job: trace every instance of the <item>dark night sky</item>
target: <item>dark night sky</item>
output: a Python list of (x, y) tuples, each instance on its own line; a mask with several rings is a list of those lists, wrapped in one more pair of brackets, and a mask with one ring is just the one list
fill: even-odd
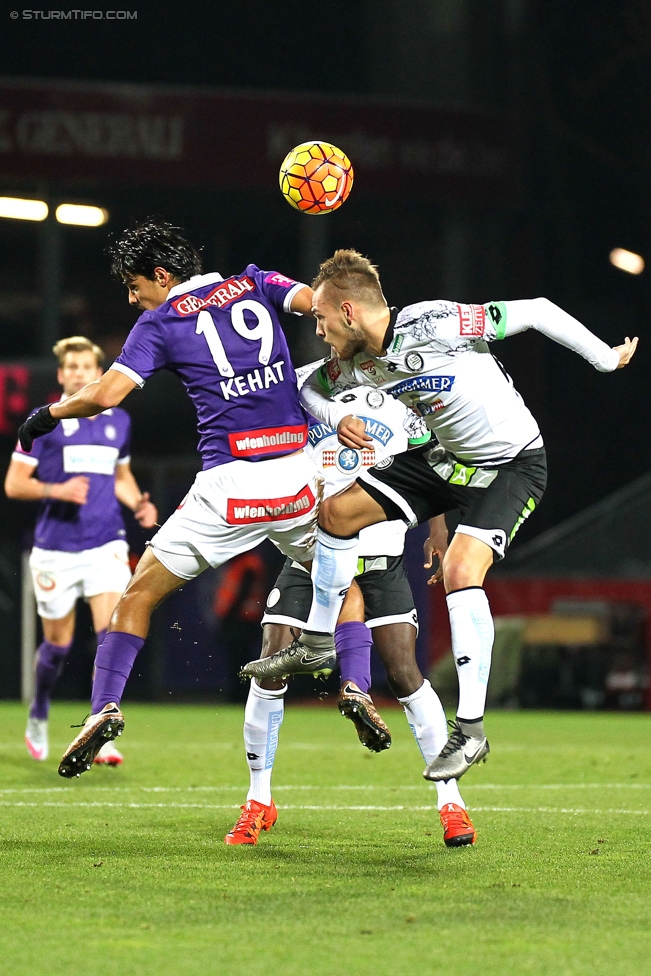
[[(556, 476), (579, 456), (594, 476), (557, 499), (537, 527), (572, 513), (646, 470), (646, 432), (651, 420), (651, 403), (645, 378), (651, 365), (647, 324), (651, 271), (636, 280), (609, 267), (606, 254), (616, 245), (639, 251), (651, 260), (649, 236), (651, 138), (648, 125), (651, 88), (651, 7), (642, 0), (573, 0), (537, 0), (522, 4), (524, 22), (519, 39), (480, 53), (502, 71), (502, 89), (474, 80), (474, 100), (513, 112), (522, 137), (525, 178), (524, 223), (535, 229), (530, 287), (556, 301), (612, 342), (638, 332), (643, 340), (635, 366), (623, 377), (590, 377), (575, 387), (577, 373), (561, 349), (547, 353), (545, 388), (532, 393), (551, 446), (556, 438)], [(130, 1), (124, 9), (138, 9), (137, 23), (11, 21), (5, 8), (0, 36), (0, 61), (4, 75), (365, 94), (370, 90), (367, 44), (369, 21), (388, 5), (361, 0), (335, 0), (314, 8), (295, 0), (268, 2), (223, 0), (215, 5), (140, 4)], [(523, 352), (504, 350), (504, 358), (519, 384), (526, 388), (528, 361), (538, 348), (523, 341)], [(566, 437), (565, 415), (580, 418)], [(482, 36), (475, 31), (473, 51), (482, 46)], [(584, 398), (589, 396), (590, 412), (582, 410)], [(391, 49), (378, 55), (391, 60)]]

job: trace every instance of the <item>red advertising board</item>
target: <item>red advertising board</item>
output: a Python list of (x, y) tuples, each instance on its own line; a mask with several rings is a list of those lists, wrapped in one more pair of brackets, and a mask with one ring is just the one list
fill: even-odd
[(0, 177), (106, 181), (228, 187), (271, 187), (277, 184), (278, 167), (285, 154), (296, 144), (316, 138), (328, 139), (346, 152), (355, 165), (355, 192), (430, 199), (449, 196), (502, 197), (512, 191), (514, 173), (508, 123), (504, 117), (379, 100), (95, 83), (82, 83), (0, 79)]

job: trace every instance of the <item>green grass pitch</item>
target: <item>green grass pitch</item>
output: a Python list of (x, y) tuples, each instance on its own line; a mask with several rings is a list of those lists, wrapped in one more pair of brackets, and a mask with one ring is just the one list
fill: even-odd
[(643, 715), (494, 712), (487, 717), (492, 751), (487, 764), (471, 770), (460, 784), (479, 834), (476, 847), (450, 850), (443, 845), (434, 789), (421, 780), (422, 763), (401, 710), (385, 711), (395, 739), (390, 752), (372, 756), (357, 743), (353, 728), (331, 707), (287, 707), (273, 781), (280, 820), (256, 847), (226, 847), (222, 841), (244, 799), (248, 779), (241, 744), (242, 710), (236, 707), (127, 705), (123, 769), (97, 768), (72, 783), (56, 776), (57, 760), (72, 734), (67, 726), (83, 717), (84, 707), (56, 702), (51, 715), (51, 758), (43, 764), (30, 760), (22, 742), (26, 712), (18, 704), (0, 703), (0, 972), (18, 976), (89, 976), (107, 972), (122, 976), (168, 973), (178, 976), (334, 976), (339, 973), (384, 976), (540, 974), (626, 976), (651, 972), (651, 717)]

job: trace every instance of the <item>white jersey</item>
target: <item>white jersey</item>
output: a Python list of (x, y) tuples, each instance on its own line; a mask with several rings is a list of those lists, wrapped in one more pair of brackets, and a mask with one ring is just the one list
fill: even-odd
[(545, 299), (465, 305), (444, 301), (422, 302), (392, 313), (383, 357), (362, 353), (347, 361), (332, 358), (307, 379), (300, 394), (303, 404), (314, 415), (320, 415), (334, 428), (348, 412), (338, 394), (363, 384), (386, 392), (418, 410), (445, 449), (460, 460), (474, 464), (500, 464), (512, 459), (523, 450), (542, 447), (542, 439), (536, 422), (506, 372), (490, 352), (487, 342), (533, 328), (574, 350), (603, 372), (616, 369), (620, 356), (569, 315)]
[[(339, 442), (336, 430), (319, 417), (309, 427), (306, 451), (318, 468), (324, 480), (324, 497), (337, 493), (352, 483), (360, 472), (373, 466), (388, 456), (400, 453), (412, 446), (425, 443), (431, 436), (422, 419), (399, 401), (379, 391), (361, 388), (345, 391), (335, 396), (334, 402), (344, 410), (342, 416), (353, 414), (364, 422), (366, 432), (372, 439), (372, 444), (362, 450), (346, 447)], [(374, 524), (360, 531), (359, 556), (399, 556), (403, 551), (407, 525), (402, 519)], [(299, 385), (319, 364), (315, 364), (296, 370)]]

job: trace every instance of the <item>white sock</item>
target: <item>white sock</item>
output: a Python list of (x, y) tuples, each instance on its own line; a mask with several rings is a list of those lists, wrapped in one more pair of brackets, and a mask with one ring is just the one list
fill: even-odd
[[(439, 698), (429, 682), (426, 678), (418, 690), (406, 698), (397, 699), (403, 706), (409, 724), (426, 764), (432, 762), (438, 755), (448, 739), (445, 714)], [(465, 808), (465, 804), (460, 794), (457, 780), (453, 780), (436, 782), (439, 810), (447, 803), (455, 803)]]
[(306, 625), (307, 630), (333, 634), (344, 598), (354, 576), (357, 566), (357, 554), (359, 537), (343, 538), (332, 536), (319, 526), (312, 570), (313, 592), (312, 606)]
[(468, 720), (481, 718), (484, 713), (494, 634), (494, 627), (486, 592), (480, 587), (471, 587), (448, 594), (446, 598), (449, 612), (452, 638), (452, 650), (457, 670), (459, 685), (459, 704), (456, 716)]
[(250, 773), (250, 786), (247, 797), (268, 806), (271, 801), (271, 777), (278, 740), (278, 736), (284, 713), (284, 696), (288, 686), (278, 690), (264, 690), (252, 679), (245, 708), (244, 737), (245, 752)]

